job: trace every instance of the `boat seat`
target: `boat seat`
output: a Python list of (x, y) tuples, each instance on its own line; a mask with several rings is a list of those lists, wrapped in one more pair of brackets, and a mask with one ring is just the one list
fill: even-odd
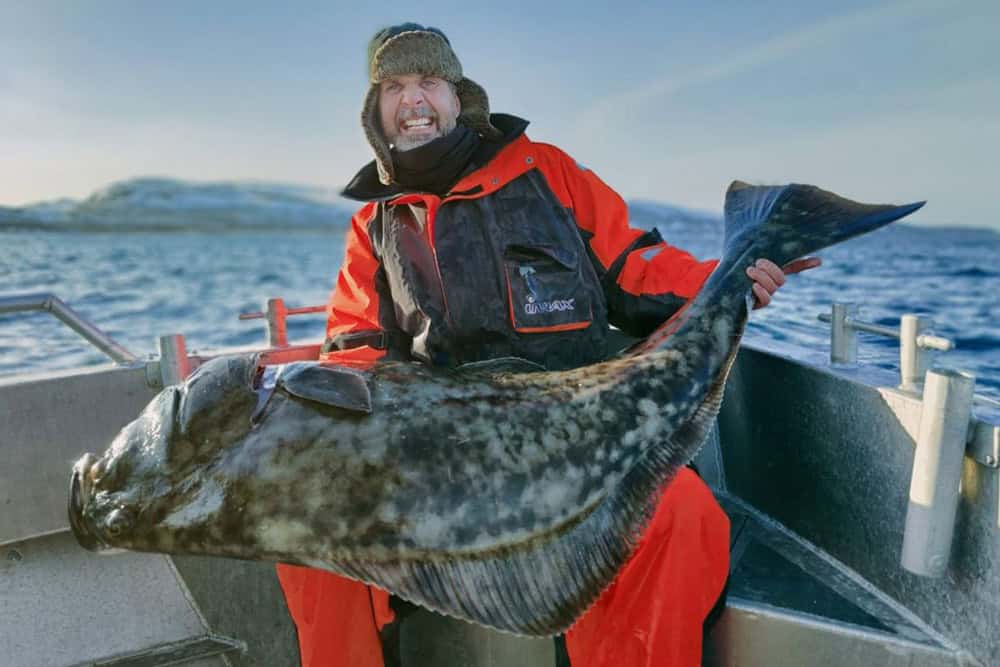
[(731, 520), (731, 571), (726, 609), (706, 641), (704, 665), (712, 667), (798, 666), (851, 667), (862, 665), (932, 667), (972, 664), (967, 655), (947, 645), (914, 615), (838, 561), (736, 497), (718, 491), (715, 495)]

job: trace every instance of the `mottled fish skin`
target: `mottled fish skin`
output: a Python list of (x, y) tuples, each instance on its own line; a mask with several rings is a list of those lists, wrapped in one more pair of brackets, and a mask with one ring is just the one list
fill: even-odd
[(782, 263), (895, 220), (918, 207), (865, 206), (807, 186), (758, 188), (735, 182), (727, 198), (727, 236), (722, 260), (695, 300), (627, 356), (581, 369), (558, 372), (432, 370), (417, 364), (385, 363), (364, 372), (330, 369), (280, 377), (266, 403), (255, 386), (257, 359), (251, 355), (210, 360), (181, 386), (165, 389), (132, 424), (124, 428), (101, 459), (88, 455), (75, 465), (70, 506), (71, 526), (83, 546), (281, 561), (322, 567), (375, 584), (438, 611), (520, 634), (550, 634), (563, 630), (597, 598), (631, 551), (654, 506), (658, 488), (696, 453), (721, 403), (723, 386), (749, 312), (750, 283), (743, 272), (760, 256)]
[[(586, 514), (624, 475), (644, 449), (675, 428), (698, 403), (692, 364), (674, 350), (592, 366), (586, 371), (468, 377), (458, 373), (433, 374), (418, 364), (383, 364), (370, 371), (373, 413), (362, 416), (296, 399), (278, 390), (265, 409), (259, 428), (242, 427), (256, 399), (248, 380), (256, 364), (253, 356), (215, 359), (189, 381), (189, 387), (211, 380), (222, 400), (194, 408), (182, 389), (168, 389), (116, 439), (100, 465), (89, 470), (95, 487), (110, 486), (115, 477), (128, 481), (108, 507), (142, 507), (146, 518), (114, 546), (162, 551), (201, 549), (222, 555), (253, 557), (260, 553), (311, 559), (360, 557), (369, 560), (436, 557), (496, 550), (539, 538)], [(667, 378), (687, 389), (661, 410), (654, 399)], [(167, 405), (175, 401), (182, 416), (176, 425)], [(213, 428), (198, 428), (199, 421), (213, 422)]]

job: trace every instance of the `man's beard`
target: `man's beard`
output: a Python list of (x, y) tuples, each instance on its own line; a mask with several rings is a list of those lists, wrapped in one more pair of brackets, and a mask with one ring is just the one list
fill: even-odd
[[(401, 134), (397, 136), (393, 144), (393, 148), (399, 152), (405, 152), (422, 146), (441, 137), (446, 136), (456, 128), (456, 120), (452, 119), (449, 125), (441, 125), (441, 119), (439, 116), (437, 120), (438, 123), (436, 131), (427, 135), (417, 136), (406, 136)], [(406, 120), (421, 117), (414, 115), (403, 120)]]

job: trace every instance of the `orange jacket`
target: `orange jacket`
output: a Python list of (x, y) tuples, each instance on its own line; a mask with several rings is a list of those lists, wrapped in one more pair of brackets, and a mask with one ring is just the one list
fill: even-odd
[(484, 166), (466, 175), (443, 197), (422, 193), (406, 193), (364, 205), (354, 216), (346, 238), (345, 259), (328, 305), (327, 339), (322, 359), (339, 363), (368, 364), (390, 352), (397, 358), (415, 358), (432, 364), (451, 365), (505, 356), (522, 357), (551, 369), (578, 366), (605, 358), (608, 322), (633, 335), (645, 335), (693, 296), (715, 266), (715, 261), (700, 262), (687, 253), (661, 241), (658, 234), (629, 227), (626, 202), (594, 174), (556, 147), (518, 136)]
[[(729, 521), (707, 487), (693, 471), (683, 468), (666, 488), (634, 554), (597, 601), (566, 633), (566, 647), (572, 667), (700, 667), (704, 623), (723, 590), (729, 570)], [(386, 592), (321, 570), (279, 564), (277, 572), (298, 632), (302, 667), (384, 667), (379, 631), (394, 618)]]

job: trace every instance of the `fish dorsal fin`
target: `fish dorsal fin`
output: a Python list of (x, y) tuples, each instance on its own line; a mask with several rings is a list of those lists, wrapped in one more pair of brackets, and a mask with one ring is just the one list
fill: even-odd
[(277, 380), (277, 386), (293, 396), (309, 401), (356, 412), (372, 413), (372, 402), (370, 390), (364, 374), (358, 371), (336, 366), (326, 366), (311, 362), (290, 363), (283, 367)]

